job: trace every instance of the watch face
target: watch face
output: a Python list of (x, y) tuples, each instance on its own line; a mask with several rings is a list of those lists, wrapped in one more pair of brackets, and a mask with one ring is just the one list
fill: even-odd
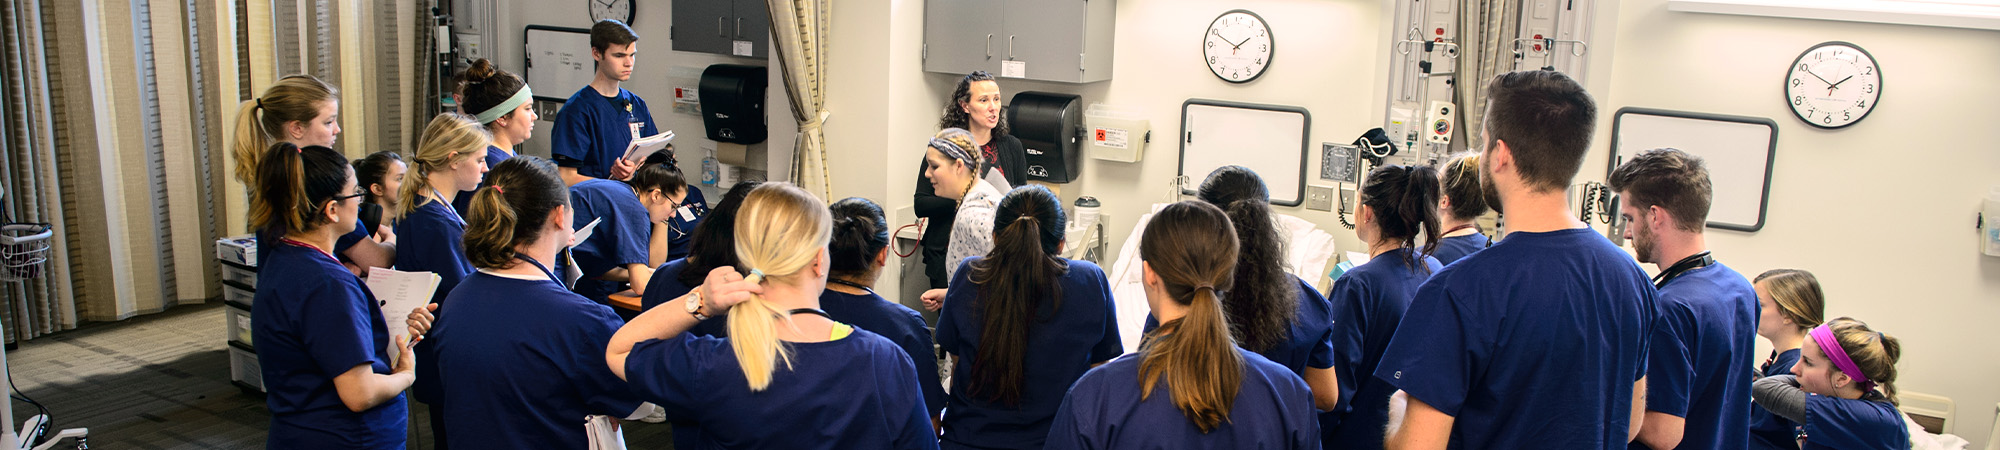
[(583, 0), (589, 3), (589, 12), (593, 22), (608, 19), (616, 19), (630, 26), (633, 13), (633, 5), (631, 0)]
[(1857, 46), (1844, 42), (1828, 42), (1814, 46), (1803, 53), (1791, 64), (1784, 82), (1785, 101), (1797, 117), (1811, 125), (1822, 128), (1841, 128), (1858, 122), (1864, 118), (1876, 107), (1883, 89), (1881, 70), (1872, 56)]
[(1205, 31), (1202, 47), (1204, 61), (1213, 74), (1226, 81), (1234, 83), (1246, 83), (1259, 77), (1270, 66), (1274, 50), (1274, 42), (1271, 31), (1265, 21), (1255, 14), (1246, 10), (1234, 10), (1217, 17)]

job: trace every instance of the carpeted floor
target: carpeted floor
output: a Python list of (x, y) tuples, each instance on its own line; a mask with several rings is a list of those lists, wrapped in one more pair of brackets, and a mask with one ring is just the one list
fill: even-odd
[[(128, 449), (262, 449), (269, 418), (262, 395), (247, 393), (229, 382), (229, 364), (223, 337), (226, 333), (221, 302), (183, 306), (161, 313), (114, 323), (92, 324), (78, 329), (31, 340), (5, 355), (15, 383), (21, 392), (45, 405), (55, 418), (54, 428), (89, 427), (89, 445), (95, 448)], [(637, 449), (671, 449), (670, 426), (627, 421), (624, 431), (629, 448)], [(428, 417), (421, 404), (411, 403), (415, 430), (410, 449), (429, 449)], [(13, 401), (14, 425), (36, 414), (36, 408), (22, 401)], [(56, 448), (75, 448), (67, 443)]]

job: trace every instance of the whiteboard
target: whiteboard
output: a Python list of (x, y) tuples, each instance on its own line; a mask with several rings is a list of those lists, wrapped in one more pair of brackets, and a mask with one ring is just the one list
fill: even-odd
[(1777, 134), (1776, 123), (1766, 118), (1731, 116), (1631, 107), (1617, 111), (1613, 122), (1612, 157), (1607, 175), (1630, 156), (1655, 148), (1675, 148), (1703, 158), (1713, 186), (1712, 202), (1707, 225), (1713, 228), (1752, 232), (1760, 230), (1764, 223)]
[(595, 62), (591, 56), (590, 35), (588, 29), (530, 25), (525, 28), (525, 53), (527, 61), (526, 81), (533, 91), (536, 100), (563, 102), (594, 80)]
[(1308, 111), (1300, 107), (1254, 104), (1189, 98), (1183, 105), (1181, 147), (1179, 175), (1191, 181), (1183, 187), (1183, 194), (1194, 195), (1193, 189), (1215, 169), (1228, 165), (1240, 165), (1250, 168), (1262, 178), (1271, 194), (1270, 204), (1284, 206), (1299, 206), (1304, 196), (1310, 120)]

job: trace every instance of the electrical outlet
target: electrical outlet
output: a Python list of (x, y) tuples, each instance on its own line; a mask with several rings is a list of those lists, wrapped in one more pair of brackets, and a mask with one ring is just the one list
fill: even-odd
[(1358, 211), (1357, 203), (1356, 190), (1347, 186), (1342, 186), (1340, 190), (1340, 197), (1343, 207), (1343, 212), (1348, 213), (1352, 213)]
[(1307, 186), (1306, 208), (1311, 210), (1328, 211), (1333, 211), (1333, 199), (1334, 189), (1330, 187), (1318, 186)]

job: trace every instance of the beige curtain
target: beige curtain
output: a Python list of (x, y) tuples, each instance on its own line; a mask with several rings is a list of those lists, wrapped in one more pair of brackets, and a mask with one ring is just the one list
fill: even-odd
[[(43, 34), (47, 31), (42, 6), (33, 0), (0, 0), (0, 43), (0, 99), (0, 153), (0, 184), (6, 195), (0, 206), (5, 212), (0, 221), (19, 223), (49, 223), (58, 237), (67, 232), (59, 209), (64, 200), (58, 184), (48, 89), (49, 83)], [(54, 238), (45, 262), (40, 265), (39, 277), (0, 284), (0, 301), (4, 301), (6, 341), (24, 340), (50, 332), (74, 328), (77, 322), (74, 298), (69, 288), (68, 249)]]
[(1460, 53), (1457, 66), (1458, 75), (1453, 102), (1459, 106), (1461, 136), (1454, 140), (1456, 147), (1465, 148), (1480, 145), (1478, 133), (1483, 127), (1487, 84), (1494, 76), (1514, 70), (1513, 40), (1518, 33), (1521, 1), (1517, 0), (1454, 0), (1459, 2), (1459, 34)]
[(831, 198), (823, 126), (830, 113), (824, 109), (826, 73), (825, 60), (831, 15), (830, 0), (768, 0), (773, 40), (780, 56), (781, 68), (795, 119), (800, 123), (791, 172), (791, 181), (823, 198)]

